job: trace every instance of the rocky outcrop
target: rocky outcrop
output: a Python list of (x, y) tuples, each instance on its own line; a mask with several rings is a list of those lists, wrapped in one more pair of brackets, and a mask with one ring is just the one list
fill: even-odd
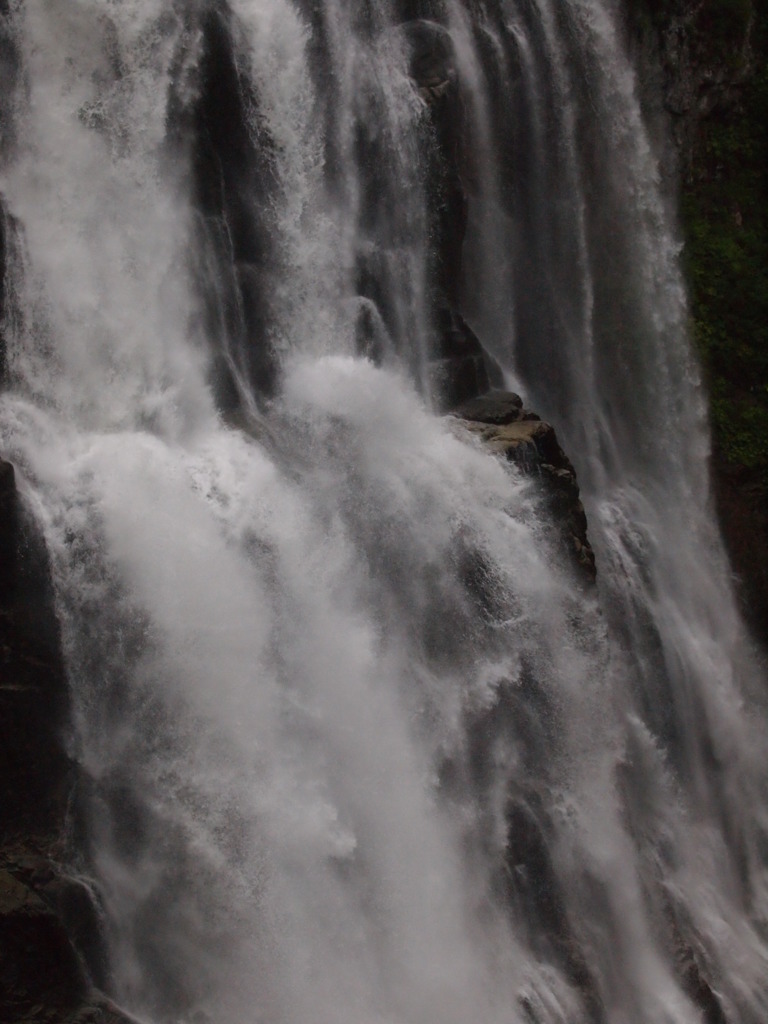
[(544, 507), (558, 535), (558, 542), (566, 564), (570, 564), (579, 579), (591, 584), (596, 578), (595, 557), (587, 535), (587, 519), (579, 494), (579, 489), (574, 468), (559, 444), (554, 428), (534, 414), (525, 410), (521, 398), (512, 392), (492, 391), (467, 402), (454, 410), (453, 415), (460, 419), (468, 430), (480, 437), (490, 450), (516, 465), (522, 473), (539, 480)]
[(129, 1024), (129, 1019), (92, 985), (103, 978), (104, 958), (101, 947), (97, 904), (87, 885), (64, 868), (67, 858), (65, 826), (75, 778), (74, 767), (65, 749), (64, 734), (69, 715), (67, 690), (45, 546), (17, 493), (13, 465), (0, 459), (0, 1020), (5, 1024)]

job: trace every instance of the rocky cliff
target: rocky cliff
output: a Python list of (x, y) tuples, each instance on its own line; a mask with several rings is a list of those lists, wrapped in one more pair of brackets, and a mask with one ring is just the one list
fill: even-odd
[(740, 587), (744, 611), (760, 638), (768, 639), (768, 203), (768, 3), (764, 0), (630, 0), (626, 5), (630, 43), (634, 50), (647, 117), (657, 128), (659, 137), (673, 140), (665, 161), (670, 187), (679, 192), (686, 268), (691, 294), (692, 333), (704, 365), (709, 390), (713, 441), (713, 480), (718, 513)]

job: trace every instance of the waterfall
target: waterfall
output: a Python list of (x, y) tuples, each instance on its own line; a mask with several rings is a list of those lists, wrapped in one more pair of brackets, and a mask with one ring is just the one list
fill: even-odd
[[(146, 1024), (762, 1024), (768, 1016), (768, 743), (763, 668), (740, 622), (708, 495), (705, 402), (688, 342), (678, 243), (613, 0), (14, 0), (0, 6), (3, 391), (0, 395), (0, 446), (47, 541), (74, 712), (69, 747), (80, 768), (73, 857), (96, 891), (109, 960), (89, 969), (119, 1003)], [(451, 369), (447, 339), (479, 336), (491, 372), (553, 423), (578, 472), (599, 570), (596, 590), (573, 577), (553, 541), (534, 481), (493, 456), (444, 412)]]

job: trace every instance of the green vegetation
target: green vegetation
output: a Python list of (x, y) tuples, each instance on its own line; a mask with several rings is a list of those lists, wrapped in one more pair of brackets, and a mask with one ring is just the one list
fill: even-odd
[[(768, 2), (754, 4), (756, 21), (752, 28), (755, 68), (744, 86), (739, 102), (726, 111), (712, 114), (702, 122), (690, 180), (684, 185), (682, 209), (686, 243), (686, 262), (691, 287), (694, 333), (709, 380), (715, 451), (731, 470), (747, 471), (763, 496), (768, 496), (768, 64)], [(751, 5), (745, 0), (710, 0), (711, 17), (732, 18), (748, 19)], [(724, 49), (733, 44), (733, 37), (720, 36), (719, 45)], [(715, 37), (710, 37), (710, 45), (718, 45)]]

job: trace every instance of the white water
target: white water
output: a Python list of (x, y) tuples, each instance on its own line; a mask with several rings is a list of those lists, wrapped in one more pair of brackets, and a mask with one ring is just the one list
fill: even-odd
[[(245, 270), (261, 277), (269, 324), (258, 340), (226, 305), (239, 240), (209, 249), (193, 187), (194, 122), (210, 5), (159, 0), (23, 2), (12, 3), (9, 24), (23, 71), (12, 105), (16, 142), (1, 167), (0, 192), (20, 231), (6, 275), (9, 382), (0, 399), (0, 451), (13, 461), (50, 546), (75, 710), (72, 749), (83, 768), (88, 841), (80, 856), (102, 893), (111, 994), (144, 1021), (231, 1024), (440, 1024), (589, 1021), (691, 1024), (704, 1018), (689, 966), (729, 1024), (763, 1023), (768, 1012), (765, 690), (735, 610), (725, 560), (708, 511), (702, 402), (684, 334), (685, 308), (675, 245), (610, 4), (601, 0), (434, 6), (452, 35), (473, 151), (463, 307), (530, 404), (552, 418), (579, 471), (598, 560), (599, 595), (584, 593), (560, 567), (532, 488), (429, 409), (429, 238), (419, 140), (426, 112), (410, 82), (390, 5), (236, 0), (229, 15), (251, 146), (264, 149), (262, 177), (240, 181), (270, 244)], [(276, 397), (267, 403), (251, 388), (241, 350), (268, 340), (281, 368)], [(381, 320), (383, 367), (355, 356), (354, 326), (362, 303)], [(235, 416), (218, 413), (208, 367), (220, 347), (242, 400)], [(375, 267), (387, 310), (356, 294), (359, 262)]]

